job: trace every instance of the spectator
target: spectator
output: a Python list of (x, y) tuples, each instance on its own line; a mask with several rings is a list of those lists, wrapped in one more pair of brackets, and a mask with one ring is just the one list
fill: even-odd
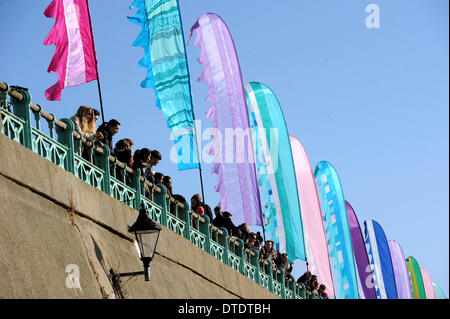
[(284, 269), (286, 277), (287, 275), (288, 277), (291, 273), (293, 269), (293, 267), (292, 263), (289, 263), (288, 260), (288, 255), (285, 253), (281, 253), (283, 254), (278, 254), (276, 259), (275, 260), (276, 267), (280, 269)]
[(328, 294), (324, 291), (326, 290), (326, 286), (324, 284), (320, 284), (318, 291), (318, 295), (324, 299), (329, 299)]
[(93, 109), (95, 121), (97, 122), (98, 119), (100, 114), (100, 111), (94, 108), (91, 109)]
[(167, 190), (167, 195), (168, 193), (170, 197), (171, 196), (173, 195), (172, 186), (172, 181), (170, 176), (164, 176), (163, 179), (163, 183)]
[(162, 173), (158, 172), (157, 171), (154, 175), (154, 180), (155, 184), (163, 184), (163, 180), (164, 176)]
[(262, 238), (260, 231), (259, 233), (259, 231), (256, 233), (257, 239), (258, 240), (260, 245), (264, 242), (263, 236)]
[(105, 123), (104, 124), (103, 122), (97, 130), (97, 132), (101, 132), (103, 134), (103, 138), (99, 138), (99, 141), (103, 143), (104, 144), (108, 145), (111, 151), (111, 153), (113, 153), (112, 140), (113, 136), (118, 133), (118, 132), (120, 128), (120, 124), (117, 120), (113, 119)]
[(316, 275), (312, 275), (311, 278), (309, 287), (306, 288), (312, 293), (314, 293), (318, 294), (319, 283), (318, 282), (317, 277)]
[(269, 240), (266, 240), (263, 247), (261, 248), (260, 252), (259, 257), (261, 260), (265, 260), (270, 261), (273, 254), (273, 242)]
[[(148, 148), (143, 148), (135, 151), (134, 153), (132, 166), (133, 170), (140, 171), (142, 177), (143, 175), (144, 177), (145, 170), (148, 166), (148, 161), (150, 160), (151, 152)], [(145, 196), (150, 197), (150, 190), (147, 184), (148, 183), (144, 183)]]
[[(129, 167), (131, 167), (132, 159), (132, 146), (134, 143), (129, 139), (120, 139), (116, 144), (114, 150), (114, 154), (117, 159), (124, 164)], [(121, 180), (125, 179), (126, 185), (132, 185), (131, 176), (127, 172), (120, 168), (121, 167), (116, 166), (115, 176)]]
[(223, 213), (224, 220), (225, 222), (225, 226), (224, 226), (227, 230), (229, 235), (232, 236), (237, 236), (237, 228), (234, 224), (231, 219), (232, 215), (230, 212), (226, 211), (224, 212)]
[(156, 150), (152, 150), (150, 153), (150, 158), (148, 162), (148, 166), (145, 170), (145, 171), (144, 175), (147, 180), (152, 183), (155, 183), (155, 172), (153, 171), (153, 167), (157, 165), (162, 158), (162, 156), (160, 152)]
[(151, 155), (151, 151), (147, 148), (143, 148), (135, 151), (133, 158), (133, 163), (132, 168), (135, 170), (140, 170), (141, 174), (141, 176), (144, 176), (145, 172), (145, 170), (148, 166), (149, 164), (148, 163), (150, 159)]
[(256, 250), (259, 251), (260, 249), (259, 240), (258, 242), (256, 234), (252, 233), (250, 233), (248, 238), (244, 245), (245, 248), (250, 249)]
[(202, 201), (202, 206), (204, 209), (205, 213), (209, 218), (211, 223), (213, 219), (213, 217), (211, 207), (203, 202)]
[(120, 161), (130, 167), (132, 166), (132, 155), (133, 147), (134, 143), (129, 139), (121, 139), (115, 144), (114, 153), (115, 157)]
[(312, 274), (309, 270), (302, 275), (302, 276), (298, 278), (297, 283), (301, 283), (304, 284), (307, 290), (310, 290), (310, 282), (312, 275)]
[[(192, 211), (198, 215), (202, 215), (205, 213), (204, 209), (201, 204), (202, 202), (201, 195), (199, 194), (194, 194), (191, 199), (191, 207)], [(197, 229), (197, 223), (195, 218), (192, 218), (192, 224), (195, 229)]]
[[(69, 119), (74, 123), (74, 130), (88, 141), (93, 142), (97, 140), (101, 140), (104, 136), (101, 132), (95, 132), (96, 121), (95, 120), (94, 113), (93, 109), (88, 106), (83, 105), (78, 108), (77, 113)], [(84, 153), (84, 146), (85, 145), (81, 144), (81, 149), (83, 155)]]
[(244, 223), (238, 226), (238, 230), (240, 231), (239, 237), (244, 243), (248, 241), (250, 234), (250, 230), (248, 224)]
[(225, 227), (226, 224), (225, 219), (223, 215), (223, 213), (219, 205), (214, 208), (214, 212), (216, 217), (212, 220), (212, 224), (216, 227), (220, 229), (220, 227)]

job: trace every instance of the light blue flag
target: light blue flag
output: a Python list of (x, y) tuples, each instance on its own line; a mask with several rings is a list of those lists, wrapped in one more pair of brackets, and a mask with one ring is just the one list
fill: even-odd
[(157, 107), (162, 110), (167, 121), (168, 127), (172, 130), (178, 161), (178, 170), (199, 168), (198, 152), (194, 138), (194, 119), (189, 72), (186, 55), (184, 36), (178, 1), (174, 0), (134, 0), (130, 8), (137, 8), (136, 16), (127, 18), (132, 22), (141, 26), (142, 30), (132, 46), (141, 47), (146, 51), (144, 57), (137, 63), (141, 66), (148, 68), (147, 77), (140, 85), (144, 88), (154, 88)]
[(264, 203), (266, 208), (265, 215), (269, 222), (265, 230), (277, 245), (281, 252), (287, 252), (289, 261), (297, 259), (306, 260), (303, 226), (296, 179), (296, 175), (289, 136), (284, 116), (278, 100), (272, 90), (263, 84), (256, 82), (251, 82), (244, 85), (249, 113), (250, 125), (255, 151), (256, 164), (259, 185), (265, 189)]
[(336, 171), (330, 162), (322, 161), (317, 164), (314, 173), (320, 201), (329, 250), (330, 260), (334, 268), (334, 272), (333, 276), (335, 283), (336, 294), (339, 298), (346, 299), (359, 299), (358, 282), (350, 230), (342, 187)]
[(441, 288), (436, 282), (432, 282), (433, 284), (434, 292), (435, 290), (436, 299), (448, 299), (445, 295), (445, 294)]

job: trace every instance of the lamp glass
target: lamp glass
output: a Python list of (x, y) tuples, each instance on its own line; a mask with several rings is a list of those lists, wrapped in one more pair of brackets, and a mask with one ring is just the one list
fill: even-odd
[(141, 258), (146, 258), (148, 257), (153, 258), (159, 236), (160, 231), (158, 230), (140, 230), (135, 232), (136, 237), (139, 247), (141, 255)]

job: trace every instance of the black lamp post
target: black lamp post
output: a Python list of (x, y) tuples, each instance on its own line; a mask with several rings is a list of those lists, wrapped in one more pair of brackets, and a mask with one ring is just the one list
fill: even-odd
[(132, 231), (134, 233), (139, 247), (141, 259), (143, 263), (144, 267), (144, 271), (138, 272), (125, 273), (115, 274), (112, 268), (110, 271), (111, 277), (116, 284), (117, 282), (117, 277), (132, 276), (144, 274), (145, 281), (150, 281), (150, 272), (149, 265), (153, 258), (158, 240), (161, 229), (162, 230), (161, 226), (156, 223), (151, 219), (149, 218), (148, 213), (144, 206), (142, 205), (140, 210), (139, 215), (136, 221), (128, 230), (131, 234)]

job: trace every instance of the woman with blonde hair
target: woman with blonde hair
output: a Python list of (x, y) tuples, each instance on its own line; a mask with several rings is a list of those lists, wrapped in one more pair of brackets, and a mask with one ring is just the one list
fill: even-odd
[[(92, 108), (88, 106), (83, 105), (78, 108), (77, 113), (69, 119), (74, 123), (74, 130), (87, 140), (87, 141), (92, 142), (96, 141), (97, 139), (101, 139), (104, 135), (100, 132), (96, 132), (96, 117)], [(81, 149), (84, 149), (83, 144)]]

